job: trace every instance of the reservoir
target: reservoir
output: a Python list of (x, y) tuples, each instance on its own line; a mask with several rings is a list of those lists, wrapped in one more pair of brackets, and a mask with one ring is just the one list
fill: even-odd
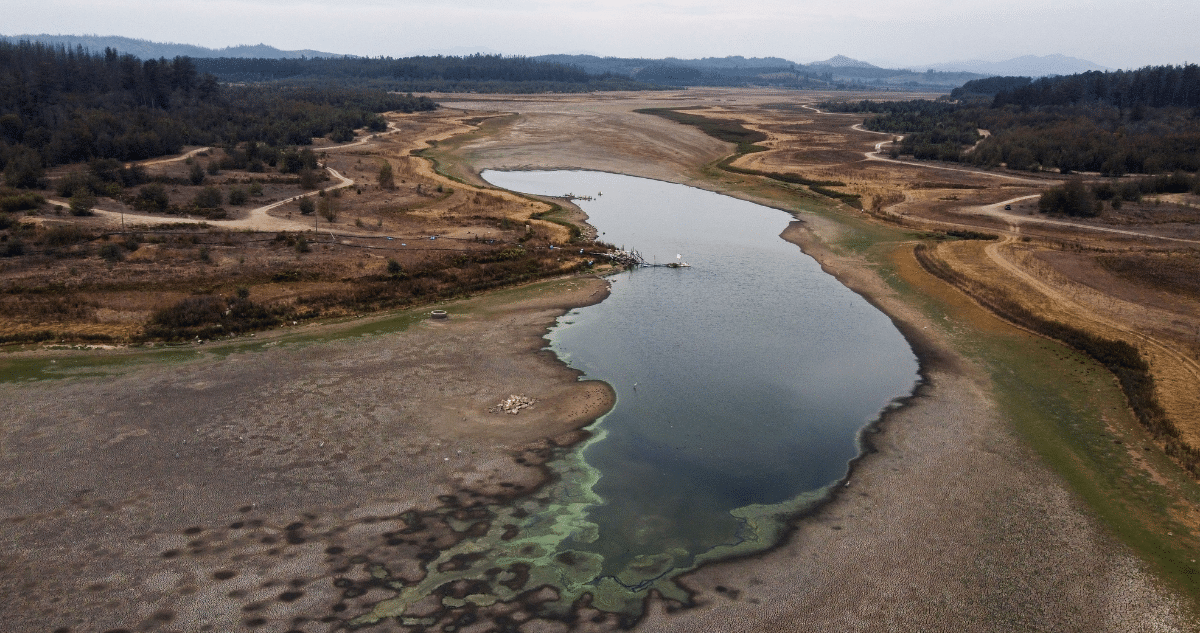
[[(706, 561), (759, 551), (777, 544), (788, 518), (823, 498), (847, 474), (849, 462), (861, 453), (860, 432), (898, 400), (910, 395), (919, 377), (915, 355), (889, 318), (822, 270), (815, 260), (778, 236), (795, 219), (788, 213), (695, 188), (614, 174), (576, 171), (485, 172), (482, 177), (498, 187), (529, 194), (589, 196), (577, 202), (606, 243), (639, 251), (647, 261), (689, 263), (690, 267), (642, 267), (610, 276), (613, 291), (603, 302), (565, 314), (548, 336), (551, 349), (586, 378), (607, 381), (618, 395), (614, 408), (590, 427), (591, 437), (584, 444), (564, 450), (550, 464), (553, 482), (509, 506), (495, 507), (491, 533), (446, 551), (427, 568), (437, 570), (387, 607), (397, 614), (446, 582), (476, 578), (477, 571), (457, 571), (442, 563), (460, 556), (484, 556), (474, 569), (518, 569), (529, 577), (526, 587), (553, 586), (560, 598), (542, 609), (564, 613), (585, 593), (593, 607), (637, 617), (650, 590), (683, 602), (689, 599), (672, 579)], [(493, 595), (475, 600), (513, 599), (500, 583), (491, 583)]]

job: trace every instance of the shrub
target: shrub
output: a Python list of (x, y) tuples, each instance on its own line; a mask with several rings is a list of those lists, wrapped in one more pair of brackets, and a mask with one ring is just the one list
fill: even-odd
[(1080, 180), (1076, 179), (1068, 182), (1061, 186), (1053, 187), (1045, 191), (1039, 199), (1039, 211), (1043, 213), (1060, 214), (1077, 217), (1093, 217), (1100, 214), (1101, 209), (1098, 202), (1092, 192)]
[(44, 185), (42, 158), (36, 151), (19, 146), (13, 154), (9, 155), (7, 163), (4, 168), (4, 180), (7, 185), (18, 188), (37, 188)]
[(305, 169), (300, 172), (299, 178), (300, 182), (300, 187), (305, 190), (312, 190), (318, 188), (319, 176), (319, 172), (314, 169)]
[(330, 195), (321, 197), (318, 206), (318, 213), (329, 222), (332, 223), (337, 219), (337, 205), (335, 200), (335, 196)]
[(17, 257), (24, 254), (24, 243), (18, 239), (12, 239), (0, 245), (0, 257)]
[(76, 171), (68, 174), (60, 178), (55, 186), (56, 193), (61, 196), (69, 198), (81, 193), (96, 193), (102, 191), (102, 184), (95, 176), (85, 172)]
[(265, 307), (248, 300), (248, 292), (227, 301), (217, 296), (202, 296), (186, 298), (174, 305), (155, 312), (151, 317), (145, 329), (145, 335), (153, 338), (176, 339), (199, 337), (208, 337), (270, 327), (281, 322), (282, 309)]
[(192, 185), (199, 185), (203, 183), (205, 178), (205, 171), (199, 164), (194, 162), (189, 172), (189, 180)]
[(13, 195), (6, 195), (0, 196), (0, 212), (9, 213), (18, 211), (35, 209), (45, 203), (45, 199), (40, 195), (31, 192), (23, 193), (15, 193), (14, 191)]
[(57, 247), (68, 246), (93, 239), (94, 235), (74, 225), (58, 225), (49, 228), (44, 235), (44, 241), (48, 246)]
[(167, 192), (163, 184), (153, 183), (144, 186), (140, 189), (137, 196), (133, 201), (133, 205), (137, 210), (163, 212), (167, 210), (170, 205), (170, 200)]
[(95, 202), (95, 197), (87, 192), (78, 192), (70, 198), (70, 213), (74, 216), (89, 216), (94, 215), (93, 209)]
[(229, 191), (228, 198), (228, 204), (235, 206), (240, 206), (246, 204), (248, 197), (246, 190), (240, 187), (235, 187)]
[(378, 183), (381, 188), (390, 190), (395, 188), (394, 175), (392, 166), (389, 161), (384, 161), (380, 168), (378, 178)]
[(304, 197), (299, 202), (299, 210), (302, 215), (310, 215), (315, 212), (315, 205), (311, 198), (312, 197)]
[(99, 256), (107, 261), (112, 262), (122, 261), (123, 255), (120, 246), (114, 243), (109, 243), (101, 246), (98, 252)]
[(400, 263), (393, 259), (389, 258), (387, 261), (386, 269), (389, 276), (399, 279), (406, 277), (403, 267)]
[(198, 192), (193, 201), (194, 206), (201, 209), (213, 209), (219, 207), (222, 201), (222, 195), (219, 189), (210, 185)]

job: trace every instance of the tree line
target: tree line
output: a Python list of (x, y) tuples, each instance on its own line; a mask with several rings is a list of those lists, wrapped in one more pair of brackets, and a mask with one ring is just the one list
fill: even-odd
[(201, 70), (195, 60), (184, 57), (143, 61), (107, 48), (103, 53), (27, 42), (0, 42), (0, 169), (8, 186), (38, 187), (45, 167), (101, 159), (129, 161), (176, 153), (185, 145), (229, 145), (249, 141), (275, 146), (311, 144), (311, 138), (330, 135), (344, 137), (356, 128), (386, 129), (380, 112), (430, 110), (438, 107), (429, 98), (329, 85), (287, 86), (223, 86), (216, 77)]
[(1172, 174), (1123, 181), (1116, 184), (1111, 182), (1085, 183), (1079, 179), (1072, 179), (1063, 184), (1047, 189), (1039, 198), (1039, 211), (1043, 213), (1081, 217), (1095, 217), (1101, 215), (1106, 203), (1114, 209), (1120, 209), (1124, 202), (1139, 202), (1145, 194), (1157, 194), (1200, 193), (1200, 175), (1191, 176), (1178, 172)]
[(420, 56), (404, 58), (378, 57), (372, 58), (358, 57), (280, 59), (215, 58), (194, 60), (198, 69), (226, 82), (269, 82), (299, 85), (335, 81), (345, 85), (357, 85), (412, 92), (446, 91), (505, 92), (581, 92), (597, 90), (646, 90), (653, 86), (611, 73), (593, 74), (573, 65), (535, 60), (531, 58), (476, 54), (468, 56)]
[[(1115, 176), (1132, 173), (1198, 172), (1200, 167), (1200, 70), (1194, 65), (1145, 68), (1137, 71), (1091, 72), (1065, 77), (1049, 77), (1034, 81), (1027, 78), (993, 78), (965, 84), (956, 98), (899, 102), (866, 101), (822, 104), (831, 111), (868, 113), (863, 126), (872, 130), (906, 135), (891, 151), (919, 158), (968, 163), (989, 168), (1001, 166), (1019, 170), (1054, 170), (1064, 173), (1086, 171)], [(980, 128), (991, 133), (986, 139), (977, 133)], [(979, 100), (994, 91), (991, 102)]]
[(1168, 66), (1148, 67), (1137, 70), (1104, 72), (1092, 71), (1070, 76), (1044, 77), (1022, 85), (1011, 86), (997, 93), (993, 102), (993, 107), (1012, 105), (1024, 107), (1077, 105), (1091, 103), (1103, 104), (1120, 108), (1142, 107), (1161, 108), (1172, 107), (1193, 108), (1200, 107), (1200, 65), (1188, 64), (1183, 66)]

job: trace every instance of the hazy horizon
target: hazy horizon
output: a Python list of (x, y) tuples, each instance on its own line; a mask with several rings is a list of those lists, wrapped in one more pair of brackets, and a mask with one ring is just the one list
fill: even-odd
[(492, 0), (424, 1), (351, 0), (339, 3), (238, 0), (140, 2), (136, 0), (49, 0), (40, 4), (13, 6), (6, 12), (6, 34), (111, 35), (216, 48), (263, 43), (284, 50), (312, 49), (330, 53), (398, 57), (418, 54), (484, 52), (509, 55), (576, 54), (622, 57), (779, 57), (802, 63), (824, 60), (839, 54), (887, 67), (914, 67), (969, 60), (1001, 61), (1027, 55), (1063, 54), (1117, 69), (1200, 61), (1200, 42), (1191, 32), (1200, 19), (1200, 3), (1171, 0), (1147, 3), (1132, 13), (1114, 0), (1072, 0), (1054, 5), (1026, 0), (981, 4), (937, 0), (912, 0), (906, 3), (865, 0), (850, 4), (792, 0), (748, 0), (736, 6), (712, 1), (534, 0), (515, 5)]

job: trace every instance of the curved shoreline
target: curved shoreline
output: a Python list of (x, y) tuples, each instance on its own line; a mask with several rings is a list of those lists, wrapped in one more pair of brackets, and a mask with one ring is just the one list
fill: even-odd
[[(1013, 423), (1001, 414), (987, 370), (952, 343), (954, 324), (934, 321), (930, 313), (896, 292), (862, 257), (837, 254), (829, 247), (843, 230), (839, 220), (802, 213), (791, 237), (828, 272), (889, 316), (919, 355), (923, 384), (902, 407), (885, 412), (868, 436), (874, 451), (857, 460), (847, 482), (827, 502), (792, 523), (791, 533), (772, 551), (706, 565), (679, 578), (696, 607), (680, 610), (662, 600), (651, 600), (639, 630), (691, 632), (697, 630), (764, 631), (861, 630), (866, 621), (877, 627), (987, 631), (1004, 621), (1019, 627), (1125, 631), (1151, 620), (1167, 630), (1186, 630), (1187, 607), (1177, 601), (1132, 553), (1120, 546), (1068, 487), (1013, 431)], [(896, 250), (895, 271), (933, 299), (976, 319), (967, 328), (981, 328), (990, 337), (1008, 326), (912, 265)], [(737, 185), (714, 183), (701, 188), (763, 204), (764, 194), (736, 191)], [(560, 169), (588, 162), (546, 153), (538, 162), (541, 169)], [(492, 169), (513, 168), (503, 159), (504, 142), (495, 142), (483, 164)], [(942, 596), (935, 604), (904, 593), (905, 586), (921, 586)], [(997, 584), (1025, 588), (1024, 596), (1000, 590)], [(680, 173), (666, 181), (698, 186)], [(1073, 546), (1062, 549), (1057, 534), (1068, 535)], [(1054, 561), (1050, 573), (1037, 557)], [(1044, 613), (1043, 621), (1028, 620), (1031, 613)], [(610, 171), (602, 161), (590, 170)], [(633, 170), (632, 175), (662, 179)], [(1115, 573), (1121, 583), (1106, 580)]]

